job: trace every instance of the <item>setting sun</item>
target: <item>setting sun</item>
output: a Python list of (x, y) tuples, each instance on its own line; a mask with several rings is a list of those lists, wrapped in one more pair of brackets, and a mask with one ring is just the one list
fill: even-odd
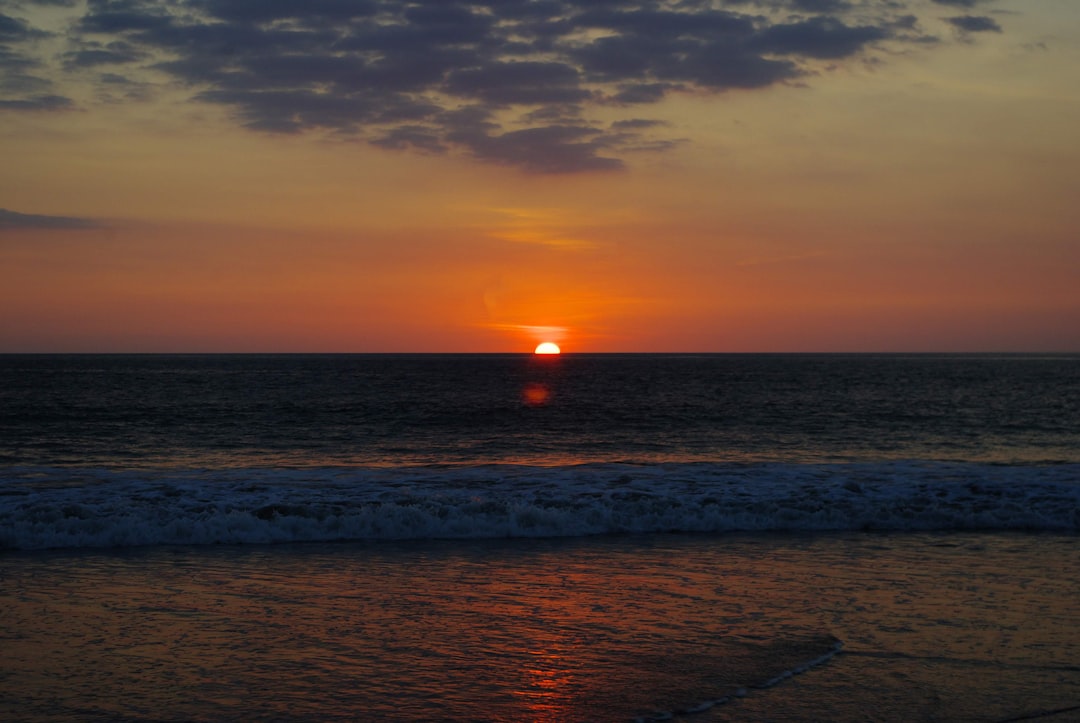
[(537, 346), (534, 353), (540, 355), (556, 355), (561, 353), (560, 347), (556, 344), (552, 342), (543, 342)]

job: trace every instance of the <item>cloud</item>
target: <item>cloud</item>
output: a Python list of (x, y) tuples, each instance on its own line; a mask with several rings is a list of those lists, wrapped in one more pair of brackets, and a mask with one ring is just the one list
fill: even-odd
[(0, 111), (45, 111), (66, 110), (74, 107), (72, 100), (63, 96), (47, 94), (14, 99), (0, 99)]
[(931, 0), (936, 4), (946, 6), (964, 8), (969, 9), (981, 4), (986, 4), (994, 0)]
[(845, 11), (851, 9), (851, 3), (844, 0), (791, 0), (791, 5), (794, 10), (806, 12), (832, 13)]
[(38, 41), (50, 37), (50, 33), (34, 27), (26, 20), (0, 12), (0, 112), (41, 111), (63, 110), (74, 106), (70, 99), (54, 92), (54, 85), (50, 80), (40, 75), (46, 65), (34, 55), (34, 48)]
[(665, 121), (649, 119), (626, 119), (622, 120), (611, 122), (612, 129), (638, 129), (651, 128), (659, 126), (667, 125)]
[(90, 219), (74, 217), (30, 214), (20, 213), (0, 208), (0, 231), (16, 229), (81, 229), (94, 228), (99, 226), (98, 222)]
[(428, 126), (416, 125), (402, 125), (391, 129), (381, 136), (369, 141), (374, 145), (384, 148), (399, 150), (409, 148), (426, 151), (432, 153), (444, 153), (447, 149), (442, 140), (441, 135), (437, 129)]
[(27, 5), (33, 5), (59, 7), (71, 7), (79, 4), (80, 0), (21, 0), (0, 0), (0, 7), (9, 6), (17, 8)]
[[(196, 101), (223, 106), (244, 127), (267, 133), (322, 132), (362, 140), (386, 149), (462, 154), (535, 173), (601, 172), (623, 169), (629, 154), (672, 146), (663, 125), (620, 125), (589, 120), (594, 109), (641, 108), (676, 93), (720, 94), (762, 90), (806, 80), (817, 73), (892, 46), (928, 42), (916, 31), (923, 0), (668, 0), (108, 0), (91, 0), (77, 6), (60, 63), (72, 75), (91, 69), (147, 87), (164, 75)], [(1, 15), (0, 30), (0, 88), (9, 87), (6, 109), (60, 108), (62, 95), (49, 86), (30, 91), (33, 35), (40, 32), (22, 19)], [(949, 21), (966, 32), (985, 32), (987, 18)], [(934, 0), (939, 5), (970, 8), (979, 0)]]
[(576, 125), (552, 125), (504, 132), (496, 134), (488, 132), (483, 124), (464, 128), (447, 136), (450, 140), (466, 148), (475, 157), (481, 160), (515, 166), (534, 173), (563, 173), (620, 170), (624, 161), (609, 155), (601, 155), (609, 147), (603, 131), (592, 127)]
[(618, 104), (645, 104), (658, 102), (668, 93), (678, 90), (682, 86), (666, 83), (630, 83), (617, 86), (617, 92), (611, 97), (611, 101)]
[(843, 58), (856, 54), (868, 44), (888, 38), (892, 32), (887, 28), (872, 26), (848, 26), (833, 17), (819, 16), (800, 22), (774, 25), (759, 33), (752, 46), (764, 52), (786, 55), (801, 55), (814, 58), (831, 59)]
[(588, 99), (592, 93), (581, 86), (582, 76), (576, 68), (566, 63), (525, 61), (489, 62), (479, 67), (451, 71), (441, 87), (454, 96), (484, 101), (494, 106), (526, 105), (581, 102)]
[(140, 60), (144, 56), (137, 48), (124, 41), (114, 41), (107, 43), (90, 41), (82, 43), (80, 48), (68, 51), (64, 55), (64, 67), (69, 70), (80, 68), (91, 68), (106, 65), (114, 65), (130, 63)]
[(946, 21), (952, 25), (958, 30), (963, 33), (990, 32), (1002, 33), (1002, 28), (993, 18), (982, 16), (958, 16), (946, 18)]
[(0, 42), (20, 42), (28, 40), (32, 40), (47, 36), (46, 32), (36, 29), (27, 22), (15, 17), (0, 13)]

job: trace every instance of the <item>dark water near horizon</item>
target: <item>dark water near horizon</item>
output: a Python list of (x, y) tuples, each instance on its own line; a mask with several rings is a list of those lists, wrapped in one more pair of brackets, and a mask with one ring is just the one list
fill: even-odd
[(948, 460), (1015, 464), (1080, 462), (1080, 355), (580, 355), (387, 355), (77, 355), (0, 357), (0, 464), (13, 465), (104, 467), (115, 469), (178, 467), (483, 465), (495, 463), (557, 465), (603, 462), (659, 463), (716, 462), (874, 462), (899, 459)]
[(274, 541), (571, 536), (609, 532), (898, 529), (1080, 529), (1080, 355), (639, 355), (74, 355), (0, 356), (0, 547), (23, 548)]
[(857, 722), (1064, 720), (1080, 714), (1080, 621), (1074, 613), (1080, 581), (1080, 355), (421, 355), (0, 355), (0, 719), (22, 720), (791, 721)]

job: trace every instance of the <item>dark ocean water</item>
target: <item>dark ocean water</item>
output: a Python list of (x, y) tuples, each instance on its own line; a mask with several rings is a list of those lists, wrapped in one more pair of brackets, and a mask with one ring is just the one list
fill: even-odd
[(709, 531), (795, 529), (1080, 529), (1080, 355), (958, 355), (361, 355), (27, 356), (0, 356), (0, 547), (23, 548), (387, 538), (558, 536), (633, 531)]
[(1080, 711), (1080, 626), (1075, 615), (1080, 555), (1080, 356), (726, 356), (722, 355), (380, 356), (0, 356), (0, 718), (15, 720), (777, 721), (858, 722), (1064, 720)]

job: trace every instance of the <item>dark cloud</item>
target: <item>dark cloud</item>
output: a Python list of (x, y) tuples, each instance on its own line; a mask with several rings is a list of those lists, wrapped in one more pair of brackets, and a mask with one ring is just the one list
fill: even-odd
[(600, 155), (608, 145), (602, 131), (584, 126), (553, 125), (494, 134), (479, 133), (469, 136), (461, 136), (455, 140), (466, 146), (475, 157), (482, 160), (520, 167), (527, 171), (538, 173), (558, 173), (617, 170), (623, 167), (623, 161), (617, 158)]
[(696, 49), (665, 70), (661, 77), (689, 82), (704, 88), (718, 90), (763, 88), (801, 76), (802, 72), (794, 61), (783, 59), (773, 59), (721, 42), (716, 42)]
[(15, 17), (0, 13), (0, 42), (7, 43), (38, 39), (42, 37), (46, 37), (48, 33), (34, 28), (27, 22)]
[(64, 68), (69, 69), (94, 67), (104, 65), (130, 63), (141, 59), (145, 55), (129, 43), (124, 41), (115, 41), (108, 43), (90, 41), (82, 44), (79, 49), (70, 51), (64, 54)]
[[(53, 84), (45, 79), (29, 74), (10, 72), (0, 77), (0, 93), (10, 94), (24, 98), (47, 95)], [(0, 102), (3, 102), (4, 98), (0, 98)], [(10, 102), (13, 98), (7, 98)]]
[[(28, 21), (0, 12), (0, 112), (41, 111), (63, 110), (73, 107), (72, 100), (55, 92), (53, 82), (42, 75), (46, 65), (34, 54), (33, 49), (37, 42), (50, 36), (49, 32), (33, 27)], [(8, 4), (18, 9), (18, 5)]]
[(852, 4), (844, 0), (791, 0), (791, 6), (793, 10), (804, 12), (829, 13), (836, 13), (852, 9)]
[(78, 30), (94, 33), (116, 33), (130, 31), (142, 31), (147, 32), (170, 27), (174, 23), (165, 3), (157, 3), (152, 0), (88, 0), (88, 11), (78, 24)]
[(580, 86), (580, 76), (577, 69), (565, 63), (514, 61), (509, 63), (491, 62), (479, 67), (452, 71), (440, 88), (455, 96), (486, 101), (497, 106), (580, 102), (589, 98), (590, 92)]
[(379, 11), (379, 4), (373, 0), (305, 0), (298, 2), (291, 0), (197, 0), (188, 4), (208, 15), (232, 22), (259, 23), (297, 19), (306, 23), (319, 24), (348, 22), (357, 18), (373, 16)]
[(430, 116), (438, 110), (438, 106), (404, 95), (340, 94), (304, 89), (240, 89), (222, 88), (202, 92), (196, 95), (197, 99), (237, 107), (240, 119), (249, 128), (272, 132), (293, 133), (315, 128), (334, 130), (345, 133), (353, 133), (362, 125), (380, 125), (413, 122)]
[(617, 86), (615, 94), (610, 97), (612, 101), (619, 104), (643, 104), (659, 102), (669, 91), (677, 90), (682, 86), (665, 83), (634, 83)]
[[(808, 78), (826, 67), (865, 55), (880, 47), (929, 41), (917, 32), (919, 3), (907, 0), (320, 0), (89, 0), (74, 23), (60, 62), (68, 72), (97, 71), (101, 85), (138, 87), (143, 98), (156, 72), (165, 74), (199, 101), (224, 106), (245, 127), (271, 133), (325, 132), (362, 139), (386, 149), (413, 149), (429, 153), (462, 152), (481, 160), (540, 173), (618, 170), (626, 153), (671, 147), (663, 126), (630, 119), (601, 125), (589, 121), (589, 111), (599, 105), (640, 108), (677, 92), (719, 93), (767, 88)], [(14, 16), (0, 15), (0, 73), (6, 72), (6, 88), (23, 87), (22, 94), (0, 102), (6, 109), (61, 108), (67, 100), (47, 86), (34, 87), (30, 55), (19, 49), (33, 43), (34, 27)], [(970, 33), (991, 29), (967, 19), (953, 26)], [(940, 6), (973, 7), (979, 0), (935, 0)]]
[(16, 75), (21, 75), (27, 72), (41, 67), (42, 65), (38, 60), (30, 56), (11, 47), (0, 44), (0, 78)]
[(27, 46), (49, 34), (30, 26), (29, 22), (0, 12), (0, 93), (20, 95), (20, 98), (0, 97), (0, 108), (5, 107), (5, 101), (10, 105), (16, 100), (26, 100), (27, 93), (39, 93), (50, 89), (52, 83), (32, 73), (42, 67), (42, 62), (28, 52)]
[[(24, 5), (52, 6), (53, 7), (73, 7), (79, 4), (80, 0), (24, 0), (21, 2), (15, 0), (6, 4), (15, 6)], [(6, 3), (0, 2), (0, 7)]]
[(0, 99), (0, 111), (43, 111), (66, 110), (74, 107), (73, 101), (65, 96), (46, 94), (13, 99)]
[(20, 213), (0, 208), (0, 231), (16, 229), (83, 229), (99, 227), (98, 223), (90, 219), (74, 217), (30, 214)]
[(982, 16), (959, 16), (946, 18), (946, 21), (960, 31), (965, 33), (988, 32), (1003, 32), (1001, 27), (993, 18)]
[(627, 119), (610, 123), (613, 129), (643, 129), (666, 125), (665, 121), (646, 119)]
[(391, 129), (384, 134), (370, 141), (374, 145), (384, 148), (399, 150), (409, 148), (425, 151), (431, 153), (444, 153), (447, 149), (443, 142), (439, 129), (430, 126), (414, 125), (402, 125)]
[(971, 9), (981, 4), (985, 4), (993, 0), (931, 0), (936, 4), (946, 6)]
[(863, 49), (867, 44), (888, 38), (892, 32), (887, 28), (871, 26), (851, 27), (831, 16), (820, 16), (799, 22), (773, 25), (759, 33), (753, 41), (753, 47), (762, 51), (782, 55), (805, 56), (815, 58), (836, 59), (854, 55)]
[(574, 104), (554, 104), (539, 107), (532, 111), (522, 115), (519, 122), (534, 125), (576, 123), (581, 122), (584, 109), (582, 105)]
[(740, 37), (755, 31), (755, 19), (749, 16), (706, 7), (690, 10), (667, 10), (655, 9), (651, 3), (623, 3), (621, 7), (596, 7), (601, 4), (581, 3), (575, 3), (586, 9), (573, 17), (576, 27), (600, 28), (616, 32), (624, 36), (643, 38), (650, 37), (670, 40), (677, 38), (706, 38), (719, 36)]

